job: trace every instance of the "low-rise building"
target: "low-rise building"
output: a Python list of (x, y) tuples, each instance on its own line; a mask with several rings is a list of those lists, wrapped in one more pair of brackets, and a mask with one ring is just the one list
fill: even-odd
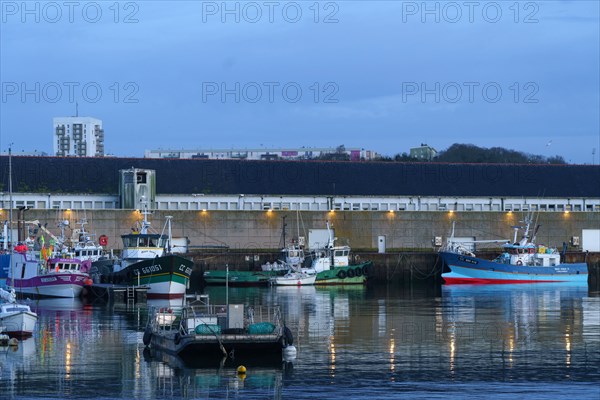
[(437, 156), (438, 152), (432, 147), (426, 144), (422, 143), (420, 147), (411, 148), (409, 156), (419, 160), (428, 161), (432, 160)]
[(291, 160), (314, 159), (329, 155), (345, 155), (348, 159), (353, 161), (366, 160), (371, 160), (379, 156), (376, 152), (362, 148), (347, 148), (343, 146), (338, 147), (322, 148), (300, 147), (302, 148), (260, 148), (238, 149), (187, 149), (177, 150), (169, 149), (145, 150), (145, 158), (195, 159), (236, 159), (259, 160)]

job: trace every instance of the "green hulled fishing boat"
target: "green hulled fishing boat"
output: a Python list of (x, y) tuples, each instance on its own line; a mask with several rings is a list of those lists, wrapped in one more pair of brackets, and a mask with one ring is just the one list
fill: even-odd
[(204, 280), (207, 285), (225, 285), (227, 280), (229, 285), (234, 286), (265, 286), (269, 284), (270, 278), (281, 275), (286, 271), (234, 271), (214, 270), (204, 271)]

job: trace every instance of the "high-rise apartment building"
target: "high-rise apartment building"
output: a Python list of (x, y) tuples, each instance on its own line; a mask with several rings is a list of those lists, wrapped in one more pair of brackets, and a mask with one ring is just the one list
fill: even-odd
[(104, 156), (104, 131), (102, 127), (102, 121), (91, 117), (76, 117), (57, 117), (53, 119), (54, 132), (53, 143), (54, 154), (57, 156), (76, 156), (85, 157)]

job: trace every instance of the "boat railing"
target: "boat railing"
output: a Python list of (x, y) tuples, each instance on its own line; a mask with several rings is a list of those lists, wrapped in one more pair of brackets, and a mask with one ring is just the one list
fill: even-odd
[[(167, 332), (186, 334), (192, 332), (198, 324), (213, 325), (222, 325), (224, 329), (227, 325), (227, 305), (201, 304), (203, 305), (194, 305), (163, 307), (153, 306), (149, 308), (149, 318), (148, 322), (153, 331)], [(244, 319), (244, 330), (251, 325), (268, 322), (274, 324), (276, 332), (282, 328), (282, 318), (281, 309), (277, 306), (245, 306)], [(194, 326), (187, 326), (191, 323)]]
[(170, 331), (176, 332), (181, 330), (181, 324), (183, 320), (184, 311), (182, 310), (186, 307), (180, 306), (166, 307), (150, 306), (148, 314), (149, 318), (148, 323), (154, 331), (161, 331), (165, 332)]

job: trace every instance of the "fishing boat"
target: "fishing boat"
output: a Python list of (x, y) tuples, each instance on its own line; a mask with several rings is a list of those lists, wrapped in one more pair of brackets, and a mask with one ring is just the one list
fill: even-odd
[(276, 276), (284, 273), (284, 271), (232, 271), (210, 270), (204, 272), (203, 276), (204, 280), (207, 285), (224, 285), (228, 284), (232, 286), (237, 286), (241, 287), (246, 286), (267, 286), (272, 278)]
[(111, 282), (134, 286), (148, 286), (147, 298), (179, 298), (184, 296), (193, 268), (193, 262), (187, 258), (171, 253), (172, 242), (171, 225), (171, 216), (166, 216), (166, 223), (161, 234), (150, 233), (149, 229), (151, 225), (147, 218), (148, 212), (146, 207), (143, 212), (144, 217), (139, 230), (130, 234), (122, 235), (123, 244), (122, 259), (113, 268), (110, 278)]
[[(450, 271), (441, 274), (446, 284), (506, 284), (562, 282), (579, 283), (587, 285), (588, 275), (588, 268), (586, 263), (565, 263), (561, 261), (561, 255), (556, 248), (550, 248), (536, 243), (536, 235), (540, 224), (531, 233), (532, 217), (528, 215), (523, 222), (525, 226), (514, 226), (514, 237), (512, 241), (504, 240), (501, 254), (493, 260), (488, 260), (477, 257), (466, 245), (485, 242), (499, 242), (497, 241), (454, 241), (454, 228), (446, 246), (438, 253)], [(520, 240), (518, 240), (519, 231), (523, 232)]]
[(312, 254), (313, 259), (310, 267), (300, 269), (305, 273), (309, 275), (316, 275), (315, 285), (354, 284), (365, 284), (372, 265), (370, 261), (352, 265), (350, 263), (350, 254), (351, 248), (348, 246), (335, 246), (336, 239), (328, 221), (327, 228), (329, 234), (328, 241), (324, 248), (314, 251)]
[(284, 349), (293, 347), (293, 337), (291, 331), (283, 323), (280, 309), (276, 306), (257, 306), (247, 307), (241, 304), (212, 305), (206, 300), (171, 308), (171, 313), (176, 317), (171, 320), (164, 318), (164, 310), (150, 306), (148, 321), (143, 337), (143, 342), (146, 346), (178, 356), (184, 361), (217, 358), (277, 355), (282, 356)]
[(230, 270), (227, 272), (223, 270), (210, 270), (204, 272), (204, 280), (207, 285), (225, 285), (226, 281), (229, 285), (236, 286), (265, 286), (270, 283), (274, 283), (274, 279), (282, 276), (293, 270), (298, 271), (301, 267), (304, 260), (304, 254), (302, 248), (293, 243), (282, 250), (283, 259), (272, 263), (269, 262), (262, 265), (259, 271), (239, 271)]
[(290, 271), (284, 275), (271, 278), (272, 284), (279, 286), (295, 286), (314, 285), (316, 280), (316, 274), (308, 274), (304, 272), (300, 271)]
[(20, 250), (11, 254), (11, 262), (7, 282), (7, 286), (14, 288), (17, 294), (30, 295), (37, 297), (79, 297), (85, 284), (89, 282), (89, 275), (81, 271), (81, 261), (73, 258), (64, 258), (59, 256), (45, 259), (31, 250), (16, 246)]
[(13, 337), (27, 337), (32, 335), (37, 321), (37, 314), (31, 311), (30, 307), (25, 304), (21, 304), (17, 303), (15, 290), (7, 291), (0, 288), (0, 297), (3, 301), (0, 305), (0, 324), (4, 329), (3, 333)]

